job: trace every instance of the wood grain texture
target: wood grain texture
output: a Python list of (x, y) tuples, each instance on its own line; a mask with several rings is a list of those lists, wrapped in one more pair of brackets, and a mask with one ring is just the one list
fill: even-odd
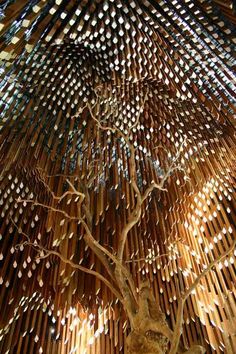
[[(92, 213), (92, 229), (97, 241), (109, 251), (119, 250), (118, 236), (135, 206), (137, 198), (132, 187), (132, 168), (129, 157), (130, 152), (121, 136), (118, 140), (110, 131), (99, 130), (93, 116), (105, 125), (114, 126), (129, 136), (135, 149), (137, 183), (142, 192), (153, 182), (159, 183), (166, 169), (173, 159), (180, 145), (184, 142), (181, 160), (185, 173), (177, 170), (172, 173), (165, 186), (168, 192), (155, 190), (143, 203), (140, 220), (130, 231), (124, 249), (124, 262), (128, 265), (138, 287), (144, 278), (150, 279), (154, 295), (172, 329), (177, 315), (177, 302), (181, 295), (208, 265), (227, 250), (235, 239), (236, 226), (235, 63), (235, 11), (232, 1), (157, 1), (153, 0), (79, 1), (13, 1), (5, 0), (0, 5), (0, 301), (0, 353), (78, 353), (101, 354), (125, 353), (125, 339), (129, 332), (129, 325), (118, 301), (102, 281), (71, 267), (56, 256), (39, 259), (35, 250), (29, 247), (15, 247), (26, 240), (24, 234), (75, 263), (107, 276), (101, 263), (85, 244), (83, 227), (75, 220), (68, 220), (62, 213), (46, 210), (42, 206), (18, 202), (19, 198), (36, 200), (41, 204), (57, 207), (76, 218), (79, 209), (75, 194), (56, 201), (53, 197), (62, 195), (68, 190), (67, 179), (77, 188), (80, 182), (91, 185), (89, 194)], [(188, 347), (195, 343), (203, 344), (209, 353), (234, 353), (236, 347), (235, 326), (236, 311), (235, 298), (235, 251), (202, 279), (194, 294), (187, 298), (183, 313), (183, 346)]]

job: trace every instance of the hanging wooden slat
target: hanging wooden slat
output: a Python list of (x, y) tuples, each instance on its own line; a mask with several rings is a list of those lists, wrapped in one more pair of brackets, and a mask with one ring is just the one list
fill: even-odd
[[(52, 196), (61, 196), (68, 188), (67, 178), (77, 187), (88, 184), (91, 173), (96, 175), (89, 190), (93, 228), (95, 239), (111, 251), (116, 252), (122, 229), (136, 203), (137, 197), (131, 185), (131, 167), (128, 148), (122, 138), (116, 139), (112, 133), (98, 129), (91, 115), (99, 119), (104, 126), (115, 126), (131, 138), (136, 150), (137, 184), (143, 193), (152, 181), (160, 182), (164, 171), (185, 138), (181, 160), (190, 181), (179, 171), (172, 174), (166, 184), (167, 192), (156, 191), (144, 201), (140, 220), (129, 233), (124, 258), (138, 288), (142, 278), (147, 277), (151, 282), (155, 296), (172, 327), (175, 321), (178, 298), (211, 261), (225, 252), (235, 238), (236, 207), (235, 82), (235, 6), (233, 1), (169, 1), (142, 0), (92, 1), (36, 0), (32, 2), (5, 0), (0, 5), (0, 238), (0, 352), (33, 353), (88, 353), (92, 354), (125, 352), (125, 339), (129, 330), (121, 306), (103, 283), (91, 275), (76, 271), (55, 256), (38, 260), (36, 250), (28, 247), (15, 247), (29, 235), (31, 242), (38, 242), (77, 263), (107, 275), (98, 259), (83, 241), (85, 230), (77, 220), (70, 221), (60, 212), (55, 213), (40, 206), (21, 203), (18, 199), (35, 199), (40, 203), (55, 207), (75, 217), (79, 210), (77, 198), (68, 196), (59, 202)], [(187, 300), (184, 311), (183, 344), (188, 345), (199, 342), (207, 348), (207, 353), (232, 353), (235, 348), (235, 251), (205, 277), (196, 291)]]

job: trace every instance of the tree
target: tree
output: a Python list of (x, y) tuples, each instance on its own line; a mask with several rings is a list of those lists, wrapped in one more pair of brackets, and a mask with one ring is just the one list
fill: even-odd
[[(83, 113), (87, 108), (95, 133), (98, 146), (96, 153), (98, 157), (87, 163), (87, 176), (64, 176), (67, 187), (61, 196), (57, 196), (50, 188), (47, 179), (56, 176), (47, 176), (43, 170), (37, 170), (46, 190), (50, 191), (53, 202), (51, 206), (33, 199), (17, 199), (18, 202), (40, 206), (53, 213), (59, 213), (70, 222), (75, 222), (80, 224), (84, 231), (83, 238), (88, 247), (100, 261), (103, 267), (101, 272), (89, 269), (66, 258), (55, 249), (49, 249), (37, 242), (32, 242), (29, 235), (23, 233), (25, 241), (15, 247), (28, 246), (36, 250), (41, 259), (53, 256), (59, 257), (61, 261), (67, 263), (73, 268), (93, 275), (102, 281), (122, 304), (130, 323), (130, 333), (127, 338), (127, 350), (129, 354), (145, 353), (149, 354), (176, 353), (204, 353), (205, 349), (199, 345), (195, 345), (188, 349), (183, 348), (180, 343), (183, 321), (183, 309), (187, 298), (198, 285), (203, 277), (219, 262), (234, 250), (235, 243), (222, 255), (210, 263), (206, 269), (197, 277), (193, 283), (179, 299), (175, 328), (171, 330), (164, 313), (160, 309), (153, 295), (150, 282), (145, 279), (137, 285), (129, 269), (129, 262), (124, 260), (124, 250), (130, 232), (140, 220), (143, 208), (148, 199), (154, 191), (167, 192), (166, 185), (169, 178), (177, 171), (185, 175), (186, 173), (185, 167), (181, 161), (181, 155), (186, 145), (186, 140), (182, 138), (182, 142), (174, 155), (163, 146), (155, 147), (161, 149), (166, 156), (165, 166), (157, 166), (155, 162), (147, 153), (146, 157), (151, 164), (156, 179), (145, 187), (139, 180), (136, 162), (136, 149), (132, 140), (133, 130), (139, 123), (139, 116), (127, 132), (124, 132), (112, 122), (102, 121), (98, 118), (102, 108), (112, 116), (117, 109), (114, 103), (108, 108), (101, 104), (101, 98), (98, 93), (99, 87), (95, 90), (96, 101), (92, 106), (88, 103), (78, 114)], [(128, 210), (125, 223), (118, 236), (117, 249), (109, 249), (97, 241), (93, 232), (94, 212), (91, 200), (91, 193), (102, 183), (106, 184), (102, 177), (103, 171), (103, 161), (101, 161), (101, 150), (98, 142), (103, 138), (105, 133), (111, 136), (128, 155), (129, 167), (129, 179), (134, 195), (134, 207)], [(69, 203), (72, 199), (77, 205), (76, 215), (71, 215), (60, 206), (61, 201), (66, 199)], [(144, 106), (147, 97), (147, 93), (142, 101)], [(154, 255), (154, 259), (163, 255)], [(143, 106), (139, 110), (141, 114)], [(86, 146), (84, 151), (90, 147)]]

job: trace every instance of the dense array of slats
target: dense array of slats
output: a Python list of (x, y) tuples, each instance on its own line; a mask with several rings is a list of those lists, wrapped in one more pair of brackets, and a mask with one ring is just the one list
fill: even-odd
[[(67, 258), (95, 270), (101, 270), (101, 264), (85, 245), (80, 225), (40, 206), (19, 202), (18, 198), (36, 200), (47, 205), (54, 205), (52, 193), (60, 196), (66, 189), (65, 176), (75, 176), (72, 180), (76, 187), (76, 175), (86, 179), (92, 166), (97, 175), (91, 197), (94, 208), (94, 236), (109, 249), (116, 249), (118, 235), (130, 210), (134, 206), (135, 196), (129, 182), (129, 150), (122, 141), (106, 131), (98, 133), (91, 112), (106, 125), (115, 125), (126, 133), (131, 129), (131, 138), (136, 148), (137, 175), (140, 189), (144, 190), (154, 180), (159, 180), (182, 143), (181, 163), (187, 175), (176, 171), (167, 182), (168, 192), (155, 192), (144, 205), (140, 222), (129, 235), (125, 254), (137, 283), (146, 275), (151, 281), (155, 295), (173, 327), (178, 297), (213, 258), (223, 253), (235, 238), (236, 205), (235, 84), (235, 10), (231, 1), (110, 0), (82, 1), (50, 0), (15, 1), (9, 0), (0, 3), (0, 110), (0, 310), (0, 353), (123, 353), (125, 338), (128, 329), (125, 315), (116, 299), (100, 281), (71, 268), (56, 258), (38, 259), (35, 251), (28, 247), (16, 247), (28, 235), (32, 241), (37, 240), (48, 248), (55, 248)], [(235, 250), (233, 254), (209, 273), (193, 295), (188, 299), (184, 315), (184, 345), (199, 342), (206, 346), (208, 353), (234, 353), (236, 347), (235, 326), (236, 316), (235, 293)], [(65, 197), (59, 207), (71, 215), (76, 215), (76, 201)], [(153, 261), (153, 255), (166, 255)], [(138, 118), (139, 124), (131, 128)]]

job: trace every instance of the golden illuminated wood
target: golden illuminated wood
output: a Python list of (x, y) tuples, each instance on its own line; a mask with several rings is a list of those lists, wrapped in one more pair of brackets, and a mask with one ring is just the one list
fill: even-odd
[[(90, 196), (92, 234), (109, 255), (120, 247), (124, 262), (134, 281), (133, 294), (145, 278), (150, 281), (152, 292), (170, 327), (174, 330), (179, 299), (209, 264), (223, 255), (233, 244), (235, 237), (236, 206), (235, 91), (235, 6), (232, 0), (196, 1), (117, 0), (75, 1), (56, 0), (14, 1), (4, 0), (0, 6), (0, 284), (0, 352), (33, 353), (123, 353), (130, 326), (120, 304), (104, 283), (103, 278), (108, 276), (96, 254), (85, 244), (83, 227), (75, 220), (69, 222), (61, 212), (56, 213), (44, 206), (55, 207), (74, 217), (78, 217), (79, 205), (75, 195), (66, 194), (60, 201), (54, 196), (62, 196), (68, 189), (67, 178), (78, 191), (80, 179), (91, 185)], [(197, 343), (206, 348), (208, 353), (233, 353), (236, 347), (235, 326), (235, 250), (202, 279), (201, 283), (186, 301), (183, 311), (183, 333), (180, 344), (187, 348)], [(181, 161), (184, 171), (174, 171), (164, 185), (168, 192), (155, 190), (143, 202), (140, 218), (130, 231), (125, 243), (120, 246), (119, 238), (136, 205), (137, 195), (132, 186), (132, 167), (129, 150), (122, 139), (108, 131), (98, 131), (97, 122), (104, 126), (109, 126), (129, 137), (135, 149), (135, 164), (136, 182), (141, 194), (161, 178), (181, 145), (185, 142)], [(54, 254), (41, 260), (37, 256), (37, 250), (28, 247), (14, 248), (25, 241), (24, 234), (30, 237), (30, 241), (61, 254), (61, 259)], [(62, 260), (67, 260), (89, 270), (92, 275), (76, 270)], [(37, 205), (19, 202), (19, 200), (37, 200)], [(94, 279), (94, 271), (102, 276)]]

